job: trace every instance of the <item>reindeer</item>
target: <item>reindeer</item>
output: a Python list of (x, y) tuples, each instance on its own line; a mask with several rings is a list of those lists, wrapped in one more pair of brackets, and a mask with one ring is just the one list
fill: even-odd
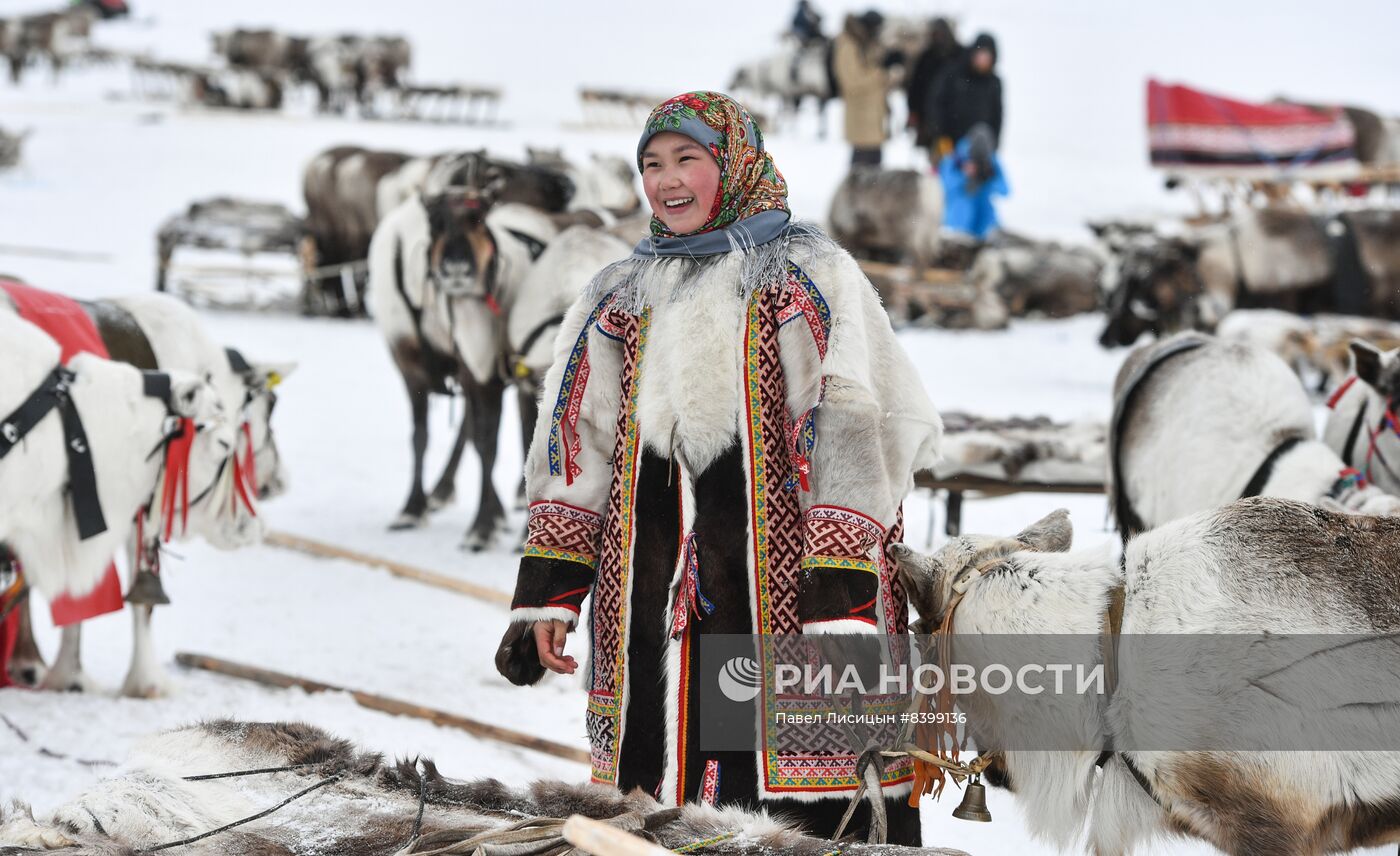
[(1291, 368), (1273, 352), (1249, 343), (1223, 342), (1198, 333), (1184, 333), (1135, 350), (1121, 368), (1115, 383), (1115, 405), (1109, 431), (1110, 453), (1109, 494), (1120, 532), (1124, 539), (1193, 512), (1219, 507), (1244, 496), (1273, 496), (1363, 514), (1400, 515), (1400, 498), (1365, 482), (1330, 445), (1316, 439), (1311, 400)]
[(1348, 466), (1356, 469), (1360, 477), (1380, 490), (1400, 494), (1400, 418), (1396, 417), (1397, 402), (1400, 398), (1400, 349), (1381, 351), (1367, 341), (1355, 340), (1350, 346), (1353, 365), (1351, 377), (1341, 384), (1328, 401), (1329, 414), (1323, 434), (1324, 441)]
[[(303, 307), (310, 312), (320, 304), (333, 303), (342, 316), (363, 311), (366, 275), (353, 267), (367, 258), (370, 241), (379, 222), (404, 201), (419, 194), (432, 170), (461, 155), (457, 153), (414, 158), (403, 153), (339, 146), (317, 155), (308, 165), (303, 175), (303, 189), (307, 206), (306, 237), (302, 245), (302, 257), (308, 285), (303, 292)], [(550, 212), (565, 212), (575, 191), (572, 182), (559, 170), (541, 166), (525, 166), (492, 157), (493, 166), (507, 177), (498, 201), (523, 203)], [(339, 286), (321, 286), (330, 277), (317, 270), (340, 265)]]
[(1188, 328), (1212, 333), (1226, 313), (1235, 308), (1279, 308), (1302, 313), (1331, 312), (1393, 318), (1400, 312), (1400, 214), (1391, 209), (1352, 210), (1326, 218), (1280, 206), (1245, 209), (1227, 222), (1203, 226), (1179, 235), (1159, 235), (1152, 229), (1123, 229), (1107, 223), (1093, 226), (1115, 259), (1105, 269), (1103, 285), (1110, 317), (1099, 342), (1106, 347), (1131, 345), (1143, 331), (1163, 336)]
[[(545, 213), (521, 204), (499, 204), (516, 174), (479, 151), (444, 159), (427, 179), (422, 196), (403, 202), (377, 229), (370, 250), (370, 305), (409, 393), (413, 424), (414, 469), (408, 498), (392, 529), (422, 526), (429, 511), (448, 505), (454, 499), (456, 470), (468, 437), (472, 438), (482, 461), (481, 493), (476, 517), (462, 545), (475, 551), (488, 547), (505, 514), (491, 479), (501, 415), (501, 398), (510, 376), (502, 365), (507, 350), (505, 332), (526, 273), (554, 236), (556, 227)], [(428, 394), (450, 394), (455, 385), (466, 397), (467, 412), (446, 467), (430, 496), (423, 491), (422, 476), (427, 440)], [(520, 387), (519, 398), (525, 443), (533, 432), (538, 403)]]
[[(986, 778), (1013, 791), (1032, 832), (1066, 850), (1082, 839), (1095, 855), (1125, 854), (1166, 835), (1200, 838), (1232, 856), (1316, 854), (1400, 842), (1400, 753), (1343, 748), (1310, 752), (1286, 736), (1291, 728), (1324, 749), (1333, 746), (1326, 734), (1368, 716), (1392, 737), (1359, 728), (1377, 750), (1393, 743), (1393, 714), (1366, 702), (1372, 684), (1384, 698), (1393, 677), (1379, 668), (1360, 645), (1329, 650), (1328, 634), (1392, 636), (1400, 627), (1400, 520), (1335, 513), (1282, 499), (1252, 498), (1176, 520), (1128, 542), (1122, 568), (1103, 550), (1068, 551), (1073, 533), (1065, 510), (1053, 513), (1013, 538), (960, 536), (929, 557), (897, 544), (891, 550), (920, 618), (915, 632), (944, 628), (950, 663), (970, 664), (1003, 634), (1023, 636), (1042, 649), (1081, 647), (1086, 665), (1111, 666), (1116, 677), (1103, 691), (1023, 698), (975, 690), (959, 697), (973, 744), (986, 756), (997, 756)], [(1314, 680), (1298, 680), (1285, 672), (1309, 663), (1298, 651), (1315, 651), (1321, 671), (1341, 674), (1324, 695)], [(1064, 738), (1052, 752), (1037, 744), (1046, 734)], [(1240, 657), (1190, 657), (1192, 651), (1234, 652)]]
[[(828, 217), (832, 237), (858, 257), (912, 265), (914, 281), (918, 281), (938, 253), (943, 212), (943, 195), (938, 177), (916, 170), (884, 170), (876, 168), (860, 167), (851, 170), (838, 186), (832, 199)], [(903, 316), (906, 308), (894, 305), (892, 315)]]
[(629, 245), (604, 231), (584, 226), (571, 226), (553, 239), (526, 275), (507, 323), (507, 344), (511, 358), (511, 374), (523, 397), (532, 401), (537, 401), (544, 376), (555, 359), (555, 335), (568, 309), (577, 299), (594, 274), (610, 263), (626, 257), (632, 249)]
[[(51, 397), (61, 413), (49, 413), (22, 436), (23, 427), (8, 421), (1, 429), (10, 447), (0, 466), (0, 541), (17, 560), (30, 586), (50, 598), (64, 593), (85, 594), (97, 586), (119, 546), (128, 541), (138, 520), (157, 531), (170, 522), (162, 496), (181, 481), (177, 455), (152, 454), (169, 448), (178, 433), (188, 448), (186, 497), (212, 490), (222, 481), (236, 448), (236, 428), (210, 384), (187, 374), (145, 375), (136, 368), (81, 352), (69, 360), (66, 370), (59, 368), (59, 345), (39, 328), (9, 312), (0, 312), (0, 344), (7, 370), (0, 377), (0, 413), (13, 414), (28, 402)], [(89, 461), (96, 487), (83, 489), (82, 457)], [(77, 663), (58, 663), (48, 679), (73, 673)], [(251, 526), (241, 525), (226, 533), (231, 537), (250, 537)], [(95, 523), (87, 496), (94, 499), (100, 514)], [(82, 427), (74, 431), (69, 422), (75, 412)], [(171, 417), (186, 421), (173, 430)]]
[[(439, 852), (509, 853), (562, 852), (567, 849), (563, 820), (579, 814), (646, 837), (615, 835), (624, 843), (589, 847), (598, 856), (633, 856), (672, 852), (669, 847), (700, 854), (817, 856), (837, 851), (857, 856), (961, 856), (958, 850), (840, 843), (815, 838), (766, 812), (698, 804), (667, 808), (639, 790), (627, 794), (603, 785), (541, 780), (519, 789), (492, 778), (461, 780), (444, 778), (430, 759), (393, 762), (304, 723), (218, 720), (166, 731), (140, 743), (122, 773), (91, 786), (40, 821), (20, 803), (0, 809), (0, 853), (13, 848), (64, 849), (87, 856), (112, 856), (150, 849), (229, 824), (314, 785), (316, 793), (287, 803), (266, 821), (189, 843), (180, 851), (191, 856), (321, 852), (353, 856)], [(236, 779), (191, 781), (181, 777), (254, 768), (290, 768), (301, 768)]]
[(586, 166), (579, 166), (568, 160), (559, 149), (544, 149), (527, 147), (526, 166), (555, 170), (572, 183), (573, 191), (565, 210), (572, 212), (589, 211), (596, 212), (604, 224), (633, 215), (641, 209), (641, 199), (635, 189), (635, 166), (623, 157), (593, 153)]
[(836, 94), (831, 71), (831, 41), (825, 37), (803, 45), (796, 38), (784, 38), (776, 54), (741, 66), (732, 77), (729, 88), (733, 92), (743, 92), (755, 99), (765, 100), (775, 98), (779, 101), (778, 121), (782, 122), (795, 117), (800, 112), (803, 101), (811, 98), (817, 105), (819, 138), (825, 139), (827, 130), (825, 109)]
[[(237, 423), (236, 453), (253, 481), (248, 499), (267, 500), (284, 492), (286, 478), (269, 419), (277, 398), (273, 387), (295, 369), (294, 363), (252, 364), (236, 351), (218, 346), (204, 333), (197, 314), (184, 302), (166, 295), (153, 294), (81, 303), (104, 342), (111, 358), (147, 371), (181, 370), (203, 378), (212, 386), (226, 414), (233, 414)], [(167, 683), (155, 656), (150, 634), (153, 606), (170, 603), (158, 576), (161, 534), (157, 520), (148, 514), (143, 521), (140, 540), (133, 533), (125, 550), (134, 577), (127, 598), (132, 606), (134, 626), (132, 660), (121, 692), (126, 696), (148, 698), (163, 694)], [(189, 524), (174, 529), (175, 536), (199, 535), (220, 549), (235, 549), (261, 537), (261, 523), (252, 516), (251, 503), (236, 500), (235, 469), (225, 467), (213, 489), (191, 499)], [(26, 612), (21, 613), (19, 640), (8, 670), (15, 683), (52, 689), (88, 689), (93, 686), (81, 668), (81, 623), (64, 626), (54, 672), (47, 673)]]

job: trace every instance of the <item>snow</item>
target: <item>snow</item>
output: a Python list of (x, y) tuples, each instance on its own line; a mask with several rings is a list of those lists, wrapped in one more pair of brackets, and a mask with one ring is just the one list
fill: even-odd
[[(418, 79), (504, 84), (503, 126), (487, 129), (314, 117), (304, 103), (275, 116), (211, 112), (131, 100), (126, 71), (80, 70), (55, 85), (40, 71), (19, 88), (0, 83), (0, 125), (34, 129), (21, 169), (0, 175), (0, 269), (81, 298), (144, 291), (154, 285), (156, 228), (193, 200), (218, 193), (278, 201), (300, 211), (300, 169), (314, 153), (343, 142), (421, 152), (479, 146), (518, 156), (526, 144), (562, 147), (569, 156), (632, 151), (634, 130), (580, 131), (574, 91), (581, 85), (608, 85), (658, 93), (724, 85), (736, 64), (768, 52), (789, 11), (786, 4), (718, 3), (678, 21), (651, 3), (552, 4), (542, 27), (514, 3), (445, 4), (399, 0), (390, 17), (376, 4), (249, 0), (225, 4), (135, 0), (138, 20), (98, 25), (101, 44), (187, 61), (208, 61), (209, 30), (260, 24), (301, 31), (388, 30), (411, 36)], [(30, 744), (0, 726), (0, 803), (17, 797), (49, 810), (104, 772), (41, 754), (39, 746), (84, 759), (120, 760), (134, 740), (152, 731), (203, 718), (304, 719), (390, 755), (430, 755), (452, 776), (583, 778), (583, 766), (417, 721), (366, 711), (346, 695), (275, 690), (173, 667), (175, 650), (195, 651), (400, 698), (584, 747), (583, 692), (572, 679), (552, 678), (531, 689), (512, 688), (496, 675), (491, 660), (505, 617), (504, 608), (413, 583), (350, 562), (321, 560), (267, 546), (229, 553), (189, 542), (176, 545), (164, 579), (174, 604), (155, 613), (155, 643), (172, 673), (172, 694), (155, 701), (0, 690), (0, 712), (29, 734)], [(1400, 63), (1387, 41), (1400, 21), (1400, 8), (1386, 2), (1338, 2), (1326, 7), (1250, 2), (1027, 4), (992, 0), (970, 7), (906, 0), (885, 7), (892, 14), (956, 13), (964, 36), (986, 27), (998, 34), (1008, 99), (1005, 161), (1014, 186), (1003, 219), (1020, 232), (1082, 240), (1087, 217), (1181, 209), (1146, 165), (1142, 94), (1149, 73), (1249, 98), (1288, 95), (1344, 99), (1396, 113)], [(204, 312), (209, 332), (255, 359), (298, 361), (280, 393), (275, 429), (290, 475), (288, 494), (262, 507), (270, 526), (510, 591), (518, 557), (507, 544), (524, 523), (515, 511), (497, 549), (473, 556), (456, 548), (475, 508), (476, 459), (469, 451), (459, 478), (459, 502), (416, 531), (385, 531), (406, 495), (410, 461), (408, 413), (402, 385), (372, 324), (235, 312)], [(994, 414), (1106, 419), (1112, 378), (1124, 354), (1098, 349), (1096, 316), (1057, 322), (1019, 322), (1003, 332), (906, 331), (902, 336), (939, 408)], [(811, 115), (797, 129), (768, 135), (798, 215), (820, 220), (848, 157), (833, 104), (828, 141), (815, 140)], [(1031, 839), (1009, 794), (991, 791), (992, 825), (951, 820), (952, 802), (924, 805), (925, 841), (986, 855), (1051, 852)], [(1071, 509), (1082, 547), (1110, 540), (1103, 497), (1026, 495), (967, 503), (964, 530), (1009, 534), (1057, 505)], [(114, 614), (86, 625), (85, 667), (101, 686), (118, 688), (130, 654), (129, 618)], [(509, 401), (494, 484), (507, 501), (514, 495), (521, 455)], [(920, 545), (943, 521), (924, 495), (908, 502), (909, 542)], [(452, 440), (450, 407), (438, 400), (433, 408), (430, 480)], [(51, 659), (58, 640), (42, 602), (35, 611), (40, 644)], [(88, 260), (60, 260), (19, 253), (20, 246), (83, 251)], [(915, 165), (918, 157), (902, 139), (885, 148), (890, 165)], [(54, 5), (34, 0), (0, 0), (0, 15)], [(1213, 852), (1201, 845), (1172, 843), (1158, 852)], [(866, 4), (827, 2), (829, 31), (842, 9)]]

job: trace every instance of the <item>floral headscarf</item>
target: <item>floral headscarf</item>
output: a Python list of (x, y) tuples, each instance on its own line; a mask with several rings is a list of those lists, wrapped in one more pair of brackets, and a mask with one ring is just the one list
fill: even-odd
[[(692, 234), (710, 232), (764, 211), (775, 210), (787, 212), (787, 185), (764, 146), (761, 132), (748, 111), (729, 96), (713, 91), (695, 91), (679, 95), (660, 104), (649, 115), (637, 148), (637, 162), (640, 171), (642, 153), (650, 139), (658, 133), (675, 132), (689, 137), (707, 148), (719, 165), (721, 173), (720, 186), (705, 225)], [(674, 237), (661, 221), (653, 215), (650, 232), (655, 236)]]

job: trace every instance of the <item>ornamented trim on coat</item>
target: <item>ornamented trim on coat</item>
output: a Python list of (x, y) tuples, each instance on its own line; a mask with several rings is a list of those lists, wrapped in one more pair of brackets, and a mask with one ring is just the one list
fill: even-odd
[[(594, 668), (592, 683), (594, 692), (616, 699), (626, 693), (625, 670), (629, 616), (628, 579), (632, 563), (635, 521), (635, 486), (640, 454), (637, 402), (650, 317), (649, 308), (639, 316), (628, 318), (620, 380), (621, 399), (626, 405), (620, 409), (617, 422), (618, 454), (614, 464), (607, 525), (603, 536), (591, 631)], [(593, 781), (615, 784), (623, 730), (620, 705), (615, 704), (605, 715), (610, 723), (606, 730), (600, 730), (607, 745), (591, 740), (593, 759)]]
[(872, 548), (883, 543), (885, 536), (884, 528), (877, 521), (856, 510), (830, 505), (815, 505), (806, 514), (805, 552), (809, 555), (823, 555), (865, 559), (872, 557)]
[(823, 569), (861, 571), (876, 575), (880, 575), (880, 566), (877, 561), (825, 555), (813, 555), (802, 558), (801, 566), (803, 570)]
[(825, 360), (831, 328), (831, 312), (828, 304), (816, 285), (799, 266), (789, 260), (787, 264), (786, 288), (778, 310), (777, 323), (782, 326), (800, 316), (805, 318), (812, 333), (819, 359)]
[(596, 569), (602, 520), (597, 513), (561, 502), (545, 500), (532, 503), (529, 507), (524, 555), (579, 562)]
[(609, 298), (602, 312), (597, 319), (595, 326), (598, 332), (610, 339), (621, 343), (625, 341), (627, 323), (623, 314), (614, 311), (613, 306), (616, 302), (616, 295), (614, 292)]
[(583, 397), (590, 371), (587, 349), (589, 332), (611, 299), (611, 294), (599, 301), (582, 327), (566, 363), (557, 400), (552, 413), (548, 447), (549, 473), (554, 476), (564, 475), (568, 485), (582, 472), (575, 459), (582, 449), (577, 427)]
[(699, 793), (700, 802), (713, 806), (717, 804), (718, 800), (720, 780), (720, 766), (718, 760), (712, 759), (707, 759)]
[[(817, 286), (796, 264), (789, 260), (787, 264), (787, 279), (779, 300), (776, 320), (779, 327), (800, 316), (806, 319), (820, 360), (824, 361), (829, 342), (831, 327), (831, 314), (829, 306)], [(785, 490), (810, 490), (810, 458), (816, 442), (815, 412), (824, 398), (827, 378), (823, 374), (817, 403), (792, 423), (790, 441), (790, 450), (793, 472), (784, 486)]]
[(586, 714), (586, 727), (589, 734), (592, 782), (611, 785), (616, 781), (616, 756), (614, 752), (616, 731), (619, 723), (619, 707), (616, 696), (610, 693), (590, 692)]

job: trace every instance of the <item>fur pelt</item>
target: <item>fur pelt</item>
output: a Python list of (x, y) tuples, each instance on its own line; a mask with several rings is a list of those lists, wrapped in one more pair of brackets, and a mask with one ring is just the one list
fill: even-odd
[[(418, 850), (429, 849), (433, 841), (450, 843), (530, 817), (563, 819), (576, 814), (604, 821), (630, 813), (649, 819), (646, 831), (660, 845), (671, 848), (719, 839), (690, 852), (741, 854), (781, 853), (810, 856), (831, 852), (835, 843), (808, 836), (781, 819), (762, 812), (694, 805), (668, 811), (640, 790), (627, 794), (603, 786), (543, 780), (518, 789), (494, 779), (454, 780), (443, 777), (431, 760), (388, 762), (312, 726), (296, 723), (256, 723), (221, 720), (181, 728), (151, 737), (139, 746), (120, 774), (98, 783), (39, 821), (21, 804), (0, 811), (0, 847), (75, 848), (67, 853), (115, 856), (185, 838), (255, 813), (328, 776), (339, 774), (342, 778), (259, 822), (182, 848), (193, 856), (236, 853), (257, 856), (328, 853), (356, 856), (408, 852), (421, 793), (425, 807)], [(843, 844), (840, 851), (858, 856), (957, 856), (955, 850)], [(305, 763), (319, 766), (297, 771), (234, 779), (188, 782), (182, 776)]]
[[(1122, 571), (1101, 551), (1053, 553), (1070, 539), (1069, 519), (1061, 511), (1014, 539), (971, 536), (955, 539), (931, 557), (900, 547), (894, 551), (925, 626), (943, 620), (956, 580), (967, 590), (952, 620), (954, 663), (961, 634), (1078, 634), (1091, 638), (1102, 630), (1111, 589), (1125, 585), (1123, 634), (1390, 634), (1400, 627), (1399, 571), (1400, 521), (1339, 514), (1292, 502), (1257, 497), (1177, 520), (1129, 542)], [(1284, 723), (1273, 695), (1249, 691), (1251, 672), (1212, 664), (1176, 663), (1169, 673), (1219, 689), (1213, 708), (1185, 711), (1164, 701), (1153, 680), (1132, 680), (1154, 671), (1123, 672), (1107, 706), (1099, 695), (1079, 695), (1040, 713), (1039, 725), (1055, 724), (1086, 739), (1083, 751), (1007, 751), (1005, 769), (1033, 832), (1065, 848), (1082, 839), (1095, 853), (1124, 853), (1167, 833), (1198, 837), (1231, 854), (1332, 852), (1400, 840), (1399, 752), (1135, 751), (1131, 736), (1155, 729), (1204, 746), (1259, 745), (1261, 725)], [(975, 693), (962, 698), (980, 750), (996, 749), (996, 734), (1013, 738), (1024, 725), (1008, 715), (1004, 700)], [(1129, 757), (1156, 794), (1155, 800), (1134, 779), (1123, 759)], [(1097, 775), (1099, 747), (1119, 747)], [(1321, 708), (1344, 710), (1349, 698), (1326, 698)]]
[[(1288, 365), (1270, 351), (1252, 344), (1218, 341), (1191, 332), (1134, 351), (1124, 365), (1115, 383), (1115, 424), (1122, 428), (1113, 445), (1123, 480), (1122, 495), (1147, 530), (1193, 512), (1215, 508), (1237, 499), (1277, 446), (1289, 439), (1296, 443), (1278, 458), (1258, 494), (1311, 503), (1340, 503), (1345, 509), (1366, 514), (1400, 514), (1400, 499), (1373, 487), (1362, 486), (1329, 496), (1347, 464), (1315, 436), (1311, 400)], [(1139, 365), (1151, 363), (1182, 337), (1200, 337), (1205, 345), (1170, 357), (1142, 381), (1130, 398), (1125, 386)], [(1120, 524), (1131, 517), (1120, 513)]]
[(1102, 480), (1106, 464), (1106, 425), (1096, 422), (1055, 423), (1047, 417), (992, 419), (957, 412), (944, 412), (943, 417), (945, 430), (942, 462), (933, 470), (941, 479), (966, 473), (1014, 481), (1067, 482), (1093, 483)]

